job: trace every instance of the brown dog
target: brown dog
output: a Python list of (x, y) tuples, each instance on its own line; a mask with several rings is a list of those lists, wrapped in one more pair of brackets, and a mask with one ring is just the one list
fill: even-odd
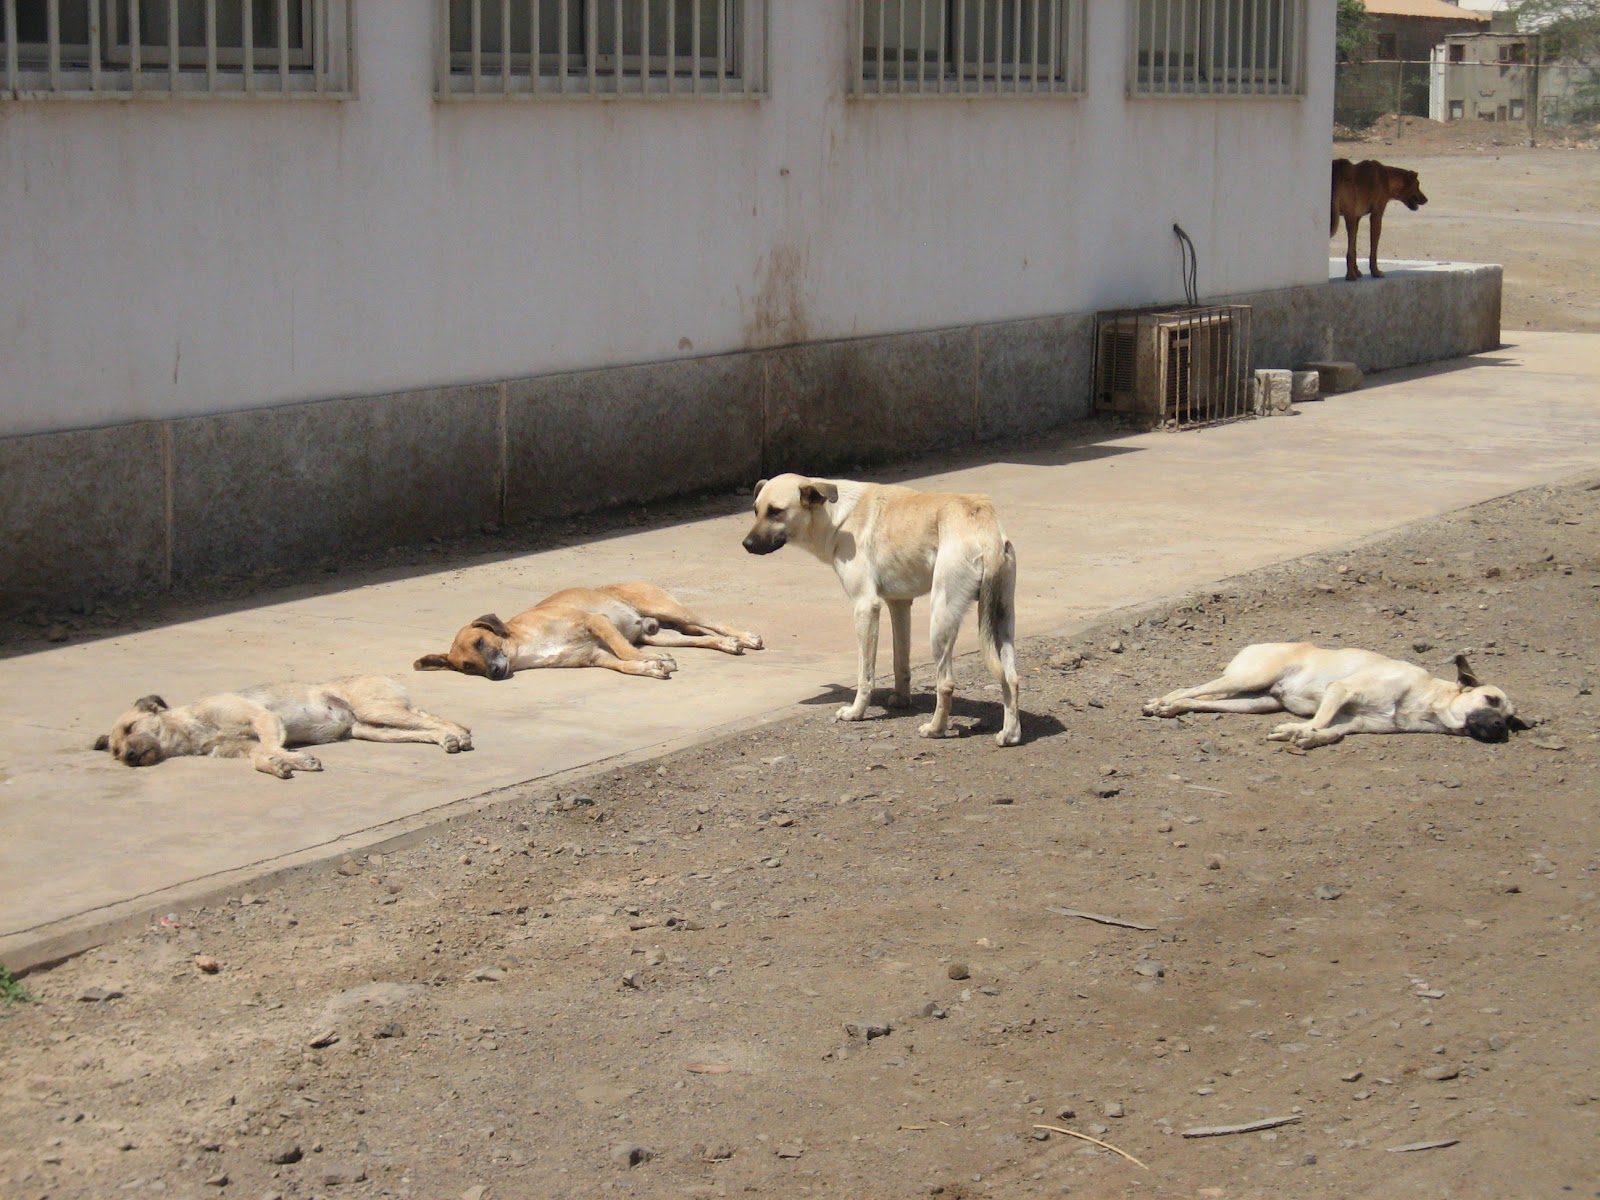
[(1420, 188), (1418, 175), (1415, 171), (1389, 166), (1371, 159), (1353, 163), (1347, 159), (1335, 159), (1332, 164), (1329, 237), (1334, 237), (1340, 217), (1344, 218), (1347, 234), (1346, 279), (1352, 281), (1361, 277), (1357, 265), (1357, 229), (1362, 216), (1369, 216), (1369, 266), (1371, 277), (1380, 278), (1384, 275), (1378, 267), (1378, 248), (1384, 210), (1391, 200), (1399, 201), (1413, 212), (1428, 201)]
[(468, 729), (410, 706), (405, 689), (394, 680), (378, 676), (354, 676), (319, 685), (271, 684), (215, 695), (175, 710), (155, 694), (138, 699), (94, 745), (129, 766), (149, 766), (175, 756), (248, 757), (256, 770), (288, 779), (294, 771), (321, 771), (321, 763), (312, 755), (290, 751), (285, 746), (324, 744), (349, 738), (385, 742), (433, 742), (452, 754), (473, 748)]
[(642, 581), (594, 588), (572, 588), (555, 593), (507, 622), (492, 613), (479, 618), (458, 632), (448, 652), (427, 654), (413, 663), (416, 670), (451, 670), (501, 681), (518, 670), (539, 667), (602, 667), (626, 674), (666, 679), (678, 668), (673, 658), (662, 650), (640, 650), (640, 646), (709, 648), (736, 655), (764, 646), (760, 636), (712, 623), (692, 613), (662, 588)]

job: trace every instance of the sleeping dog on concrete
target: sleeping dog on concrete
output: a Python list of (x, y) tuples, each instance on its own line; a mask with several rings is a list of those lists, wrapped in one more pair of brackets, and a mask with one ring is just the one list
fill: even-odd
[(1278, 725), (1268, 737), (1308, 748), (1336, 743), (1348, 734), (1421, 732), (1466, 735), (1485, 742), (1504, 742), (1511, 730), (1528, 729), (1501, 688), (1480, 684), (1464, 656), (1456, 655), (1457, 682), (1437, 679), (1420, 666), (1361, 649), (1322, 649), (1307, 643), (1263, 643), (1241, 649), (1219, 678), (1145, 703), (1144, 715), (1168, 717), (1190, 712), (1264, 713), (1286, 711), (1307, 719)]
[(450, 753), (472, 749), (470, 730), (412, 707), (401, 684), (381, 676), (353, 676), (318, 685), (268, 684), (211, 696), (185, 707), (171, 708), (160, 696), (143, 696), (117, 720), (110, 734), (99, 737), (92, 748), (109, 751), (115, 759), (130, 766), (150, 766), (170, 757), (190, 755), (249, 758), (256, 770), (287, 779), (296, 771), (321, 771), (321, 763), (312, 755), (285, 749), (291, 745), (325, 744), (349, 738), (383, 742), (434, 742)]
[(764, 646), (761, 636), (716, 624), (694, 614), (661, 587), (643, 582), (561, 590), (506, 622), (492, 613), (478, 618), (457, 633), (448, 652), (427, 654), (415, 661), (414, 670), (451, 670), (501, 681), (519, 670), (541, 667), (603, 667), (624, 674), (666, 679), (679, 668), (665, 647), (701, 647), (735, 655)]

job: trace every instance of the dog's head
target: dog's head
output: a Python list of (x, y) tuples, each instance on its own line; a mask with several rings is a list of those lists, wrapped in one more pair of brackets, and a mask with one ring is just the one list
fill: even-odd
[(150, 766), (160, 762), (166, 754), (162, 736), (169, 707), (160, 696), (150, 695), (135, 701), (132, 707), (118, 718), (109, 735), (102, 735), (93, 743), (93, 749), (109, 751), (113, 757), (129, 766)]
[(1400, 168), (1391, 168), (1388, 181), (1391, 198), (1401, 201), (1409, 209), (1414, 211), (1427, 202), (1427, 198), (1420, 188), (1418, 172)]
[(1460, 693), (1450, 705), (1451, 716), (1459, 722), (1459, 730), (1479, 741), (1496, 743), (1507, 741), (1509, 733), (1530, 727), (1516, 715), (1512, 702), (1503, 690), (1493, 685), (1482, 685), (1463, 654), (1455, 657)]
[(504, 680), (512, 674), (513, 636), (502, 620), (493, 613), (478, 618), (458, 632), (448, 652), (427, 654), (415, 661), (414, 669), (419, 671), (438, 670), (454, 670), (465, 674), (482, 676), (492, 680)]
[(741, 544), (752, 554), (768, 554), (781, 548), (791, 540), (810, 542), (813, 529), (826, 524), (825, 505), (838, 499), (838, 490), (834, 483), (793, 474), (784, 474), (762, 481), (756, 485), (754, 502), (755, 522)]

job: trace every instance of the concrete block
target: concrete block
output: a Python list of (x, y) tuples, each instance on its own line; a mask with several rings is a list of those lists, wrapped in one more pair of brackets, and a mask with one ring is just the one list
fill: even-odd
[(1260, 415), (1268, 416), (1286, 412), (1290, 409), (1292, 398), (1292, 372), (1282, 369), (1259, 369), (1254, 372), (1252, 395), (1252, 410)]
[(0, 439), (0, 536), (6, 549), (0, 555), (0, 613), (14, 614), (36, 607), (48, 610), (118, 593), (146, 589), (164, 582), (166, 549), (163, 454), (160, 423), (140, 422), (111, 428)]
[(1336, 361), (1315, 361), (1302, 364), (1300, 371), (1315, 372), (1319, 377), (1321, 393), (1338, 393), (1358, 389), (1364, 381), (1364, 375), (1362, 370), (1356, 363)]
[(1321, 377), (1319, 372), (1308, 370), (1293, 371), (1291, 389), (1293, 402), (1297, 403), (1321, 399)]
[(986, 440), (1041, 432), (1090, 415), (1095, 321), (1092, 315), (1076, 315), (978, 326), (978, 438)]
[(862, 464), (904, 459), (929, 450), (977, 440), (975, 385), (976, 338), (970, 329), (804, 345), (768, 351), (764, 474), (785, 471), (822, 474)]
[(494, 384), (384, 395), (173, 421), (173, 571), (175, 579), (193, 579), (336, 559), (342, 553), (363, 552), (470, 532), (499, 516), (499, 391)]
[(507, 385), (507, 519), (513, 521), (568, 515), (756, 481), (762, 469), (762, 366), (758, 355), (743, 353), (514, 381)]

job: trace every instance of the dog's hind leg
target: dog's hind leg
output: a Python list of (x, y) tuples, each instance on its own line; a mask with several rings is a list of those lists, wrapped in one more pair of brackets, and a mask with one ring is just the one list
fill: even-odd
[(1347, 213), (1344, 218), (1347, 236), (1346, 267), (1346, 281), (1354, 281), (1360, 279), (1360, 274), (1357, 264), (1357, 233), (1360, 217), (1356, 215)]
[(1383, 205), (1374, 207), (1369, 217), (1369, 272), (1372, 278), (1382, 278), (1383, 274), (1378, 265), (1378, 246), (1381, 233), (1383, 214)]
[(970, 578), (967, 565), (963, 563), (955, 572), (945, 571), (942, 576), (936, 567), (930, 606), (930, 643), (936, 669), (936, 691), (935, 710), (930, 720), (918, 728), (919, 735), (930, 738), (952, 736), (949, 721), (955, 689), (953, 665), (955, 645), (966, 609), (976, 597), (976, 578)]
[(979, 586), (979, 635), (988, 668), (1000, 686), (1003, 710), (1002, 728), (995, 738), (997, 746), (1012, 746), (1020, 743), (1019, 684), (1015, 660), (1015, 592), (1017, 568), (1015, 550), (1009, 540), (1002, 540), (999, 563), (991, 562)]
[(654, 633), (641, 636), (640, 642), (647, 645), (680, 648), (705, 648), (717, 650), (732, 655), (742, 655), (746, 646), (737, 636), (689, 634), (664, 625)]
[(650, 644), (696, 646), (721, 650), (731, 654), (739, 654), (745, 649), (763, 649), (765, 643), (759, 635), (709, 621), (694, 614), (663, 589), (639, 583), (628, 588), (626, 594), (628, 599), (642, 615), (655, 618), (661, 625), (689, 637), (707, 639), (703, 641), (669, 641), (657, 643), (650, 637), (643, 639)]
[(892, 708), (908, 707), (911, 701), (910, 670), (911, 609), (913, 601), (894, 599), (885, 602), (889, 611), (892, 640), (893, 673), (894, 683), (887, 705)]
[(438, 745), (450, 754), (473, 749), (470, 729), (415, 708), (406, 708), (392, 711), (362, 712), (353, 726), (350, 735), (353, 739), (377, 742), (428, 742)]
[(1283, 711), (1283, 706), (1273, 695), (1264, 695), (1206, 699), (1173, 699), (1169, 697), (1147, 703), (1144, 707), (1145, 715), (1165, 717), (1177, 716), (1186, 713), (1232, 713), (1257, 714)]
[(583, 624), (592, 641), (590, 651), (584, 660), (563, 665), (582, 665), (606, 668), (623, 674), (663, 679), (667, 679), (678, 669), (675, 661), (670, 655), (663, 653), (648, 654), (638, 650), (607, 618), (591, 613)]

